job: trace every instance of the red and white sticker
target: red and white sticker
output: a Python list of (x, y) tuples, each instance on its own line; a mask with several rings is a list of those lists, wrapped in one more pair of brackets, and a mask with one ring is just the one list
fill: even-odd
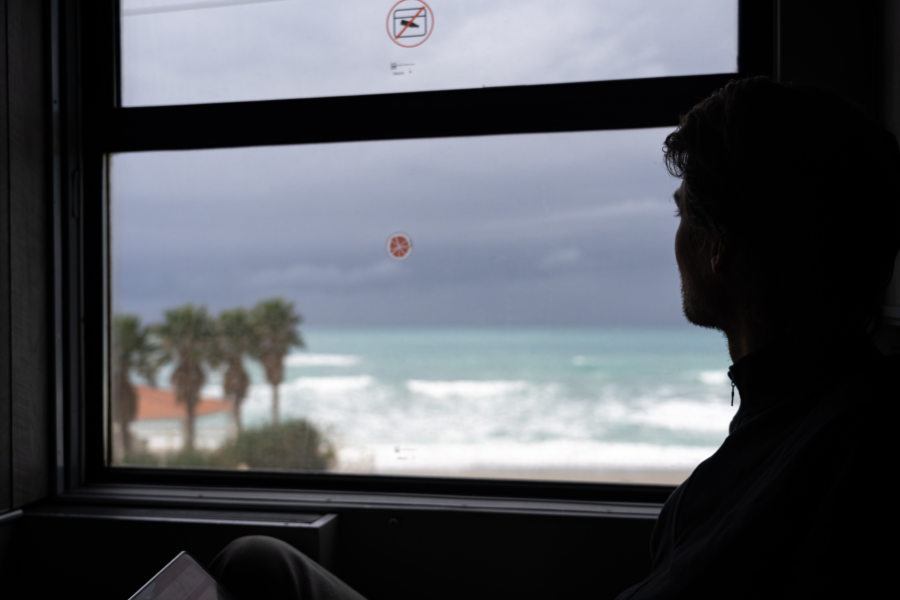
[(390, 10), (387, 17), (387, 32), (392, 41), (402, 47), (409, 48), (417, 47), (426, 41), (430, 36), (434, 26), (434, 17), (430, 7), (422, 0), (400, 0)]
[(404, 260), (410, 256), (413, 248), (412, 239), (405, 233), (397, 232), (390, 235), (386, 244), (386, 249), (389, 256), (396, 260)]

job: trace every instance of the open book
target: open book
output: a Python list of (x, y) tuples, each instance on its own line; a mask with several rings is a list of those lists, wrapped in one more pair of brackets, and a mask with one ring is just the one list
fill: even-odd
[(135, 593), (129, 600), (228, 600), (229, 597), (215, 579), (194, 559), (183, 550), (177, 555)]

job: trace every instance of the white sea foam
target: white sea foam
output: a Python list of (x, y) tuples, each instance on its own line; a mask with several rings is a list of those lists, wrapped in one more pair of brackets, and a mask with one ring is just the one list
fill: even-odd
[(648, 404), (643, 410), (631, 413), (625, 417), (632, 422), (678, 431), (691, 431), (717, 433), (725, 433), (736, 409), (724, 402), (718, 403), (708, 403), (674, 399)]
[(698, 376), (699, 380), (703, 383), (709, 385), (722, 385), (728, 382), (728, 376), (726, 371), (712, 370), (708, 370), (706, 371), (701, 371)]
[(316, 367), (320, 366), (329, 367), (350, 367), (359, 365), (361, 361), (360, 357), (355, 355), (341, 354), (319, 354), (295, 353), (286, 357), (285, 361), (285, 365), (291, 367)]
[(524, 392), (528, 387), (528, 382), (515, 380), (420, 380), (412, 379), (406, 381), (406, 388), (414, 394), (437, 399), (443, 399), (455, 397), (478, 399), (504, 396)]
[(338, 394), (363, 390), (372, 385), (373, 381), (372, 377), (368, 375), (356, 375), (352, 376), (330, 376), (308, 377), (299, 377), (291, 381), (284, 386), (286, 390), (295, 390), (311, 392), (319, 394)]
[(496, 441), (473, 444), (447, 443), (417, 444), (376, 444), (365, 446), (349, 446), (338, 449), (339, 470), (350, 470), (364, 463), (375, 473), (474, 471), (483, 470), (499, 471), (505, 470), (640, 469), (673, 469), (690, 470), (715, 451), (715, 447), (669, 446), (635, 443), (609, 443), (579, 440), (566, 441), (557, 440), (548, 442), (527, 443), (508, 441)]

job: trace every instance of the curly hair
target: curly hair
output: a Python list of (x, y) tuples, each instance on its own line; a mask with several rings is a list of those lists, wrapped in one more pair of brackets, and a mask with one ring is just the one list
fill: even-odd
[(744, 275), (753, 283), (755, 306), (771, 324), (783, 328), (803, 326), (848, 331), (871, 328), (880, 314), (881, 302), (900, 244), (900, 152), (895, 138), (853, 106), (823, 89), (774, 82), (761, 77), (734, 80), (693, 107), (664, 142), (665, 163), (670, 173), (685, 181), (680, 209), (687, 222), (705, 235), (720, 235), (745, 249)]

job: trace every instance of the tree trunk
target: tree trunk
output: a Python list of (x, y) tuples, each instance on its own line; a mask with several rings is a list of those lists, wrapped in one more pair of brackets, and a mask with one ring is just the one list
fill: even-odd
[(195, 407), (188, 403), (184, 423), (184, 436), (183, 447), (185, 450), (194, 451), (195, 432)]
[(234, 434), (238, 435), (242, 432), (242, 427), (240, 405), (241, 403), (237, 397), (233, 395), (232, 400), (233, 418)]
[(273, 385), (272, 388), (273, 392), (272, 413), (272, 425), (279, 425), (279, 392), (278, 385)]
[(133, 440), (130, 430), (130, 424), (135, 419), (137, 408), (136, 392), (128, 377), (124, 372), (120, 372), (115, 378), (113, 415), (121, 433), (122, 449), (122, 456), (128, 456), (133, 451)]
[(130, 422), (123, 419), (119, 421), (121, 433), (123, 457), (127, 457), (131, 454), (133, 447), (133, 439), (130, 430)]

